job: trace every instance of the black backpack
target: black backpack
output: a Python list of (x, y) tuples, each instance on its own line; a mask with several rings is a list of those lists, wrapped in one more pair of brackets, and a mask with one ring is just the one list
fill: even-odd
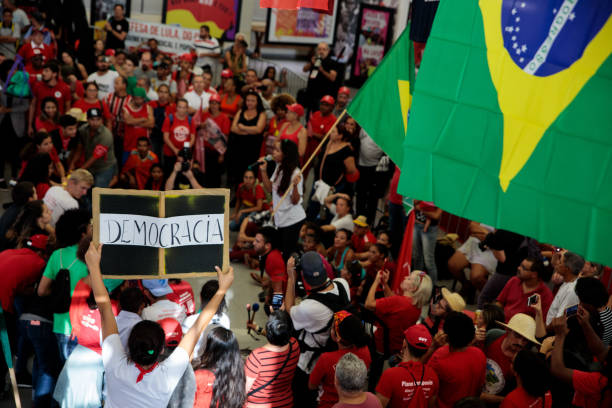
[(65, 268), (59, 270), (52, 284), (52, 298), (51, 302), (53, 313), (60, 314), (68, 312), (71, 304), (71, 294), (70, 277), (69, 270)]

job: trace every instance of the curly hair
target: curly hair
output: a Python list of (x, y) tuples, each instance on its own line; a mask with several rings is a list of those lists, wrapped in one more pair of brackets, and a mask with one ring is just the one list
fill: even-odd
[(270, 105), (273, 112), (277, 112), (277, 109), (281, 109), (286, 110), (286, 106), (295, 103), (295, 100), (291, 95), (284, 93), (278, 95), (273, 98)]

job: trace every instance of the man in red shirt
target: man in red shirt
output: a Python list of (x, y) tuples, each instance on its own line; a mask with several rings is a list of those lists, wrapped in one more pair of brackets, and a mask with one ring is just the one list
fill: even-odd
[(155, 126), (152, 108), (146, 103), (146, 92), (143, 88), (137, 87), (133, 91), (133, 96), (129, 102), (123, 107), (123, 114), (125, 125), (125, 134), (123, 144), (123, 163), (127, 160), (131, 151), (137, 147), (137, 140), (142, 137), (149, 138), (149, 130)]
[[(453, 311), (449, 313), (445, 320), (443, 328), (448, 343), (434, 351), (427, 365), (436, 372), (439, 380), (438, 408), (451, 408), (458, 401), (466, 397), (480, 396), (482, 387), (485, 383), (485, 378), (487, 370), (487, 362), (484, 354), (479, 348), (468, 345), (474, 340), (475, 331), (473, 321), (465, 314)], [(435, 342), (432, 347), (439, 347), (439, 343)]]
[[(266, 310), (268, 309), (268, 305), (272, 305), (276, 310), (282, 303), (283, 295), (286, 289), (288, 277), (284, 260), (279, 249), (277, 249), (278, 243), (277, 241), (278, 237), (277, 232), (274, 228), (268, 227), (263, 227), (255, 236), (253, 247), (260, 258), (260, 267), (261, 275), (260, 280), (264, 289), (265, 297)], [(268, 278), (263, 277), (264, 272), (268, 274)]]
[(18, 54), (24, 59), (26, 71), (30, 72), (32, 65), (32, 57), (40, 55), (43, 59), (43, 63), (46, 63), (55, 57), (53, 49), (51, 46), (44, 43), (44, 35), (42, 31), (37, 29), (33, 30), (29, 41), (24, 44), (19, 50)]
[(528, 257), (522, 261), (518, 268), (517, 276), (510, 279), (506, 284), (496, 301), (504, 308), (505, 317), (507, 323), (516, 313), (523, 313), (535, 317), (536, 310), (528, 304), (528, 299), (537, 293), (540, 297), (541, 309), (544, 319), (553, 300), (552, 292), (544, 282), (548, 280), (546, 273), (545, 267), (541, 261), (534, 258)]
[(306, 161), (310, 157), (322, 139), (332, 127), (336, 120), (336, 116), (332, 113), (335, 103), (335, 101), (333, 97), (329, 95), (324, 95), (320, 101), (320, 110), (313, 113), (310, 118), (307, 125), (308, 137), (308, 141), (305, 156)]
[(354, 227), (353, 234), (351, 238), (351, 245), (356, 255), (359, 260), (365, 260), (369, 257), (368, 251), (369, 247), (377, 242), (376, 237), (370, 231), (366, 216), (360, 215), (353, 221)]
[[(376, 394), (383, 407), (398, 408), (404, 408), (416, 398), (423, 398), (432, 407), (437, 397), (439, 385), (438, 377), (432, 368), (424, 365), (421, 361), (421, 357), (425, 354), (432, 343), (432, 338), (427, 328), (419, 324), (406, 329), (403, 334), (404, 338), (400, 355), (402, 360), (397, 367), (387, 369), (383, 374), (376, 388)], [(422, 393), (422, 397), (419, 396), (419, 387)]]
[(137, 188), (141, 190), (144, 189), (150, 174), (150, 169), (153, 164), (158, 163), (158, 157), (150, 149), (150, 140), (146, 137), (143, 136), (137, 139), (137, 149), (132, 150), (122, 169), (120, 178), (122, 182), (128, 184), (129, 188)]
[(30, 106), (28, 120), (28, 134), (33, 134), (33, 128), (34, 118), (39, 116), (42, 102), (45, 98), (50, 97), (57, 99), (58, 102), (59, 114), (62, 115), (70, 109), (72, 96), (69, 88), (59, 77), (59, 65), (54, 61), (49, 61), (43, 67), (41, 81), (36, 81), (32, 83), (32, 100)]
[(190, 147), (194, 145), (195, 135), (195, 125), (193, 120), (188, 117), (188, 104), (187, 100), (183, 98), (179, 98), (176, 103), (176, 113), (167, 115), (162, 126), (164, 145), (163, 149), (164, 161), (164, 173), (168, 175), (171, 173), (179, 151), (183, 148), (185, 142), (189, 142)]

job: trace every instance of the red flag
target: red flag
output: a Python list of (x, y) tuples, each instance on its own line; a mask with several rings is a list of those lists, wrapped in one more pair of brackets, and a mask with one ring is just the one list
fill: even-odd
[(391, 287), (394, 292), (396, 292), (404, 278), (411, 272), (412, 247), (413, 245), (413, 234), (415, 219), (415, 212), (413, 209), (409, 215), (408, 221), (406, 226), (401, 248), (400, 251), (397, 262), (397, 269), (394, 275)]
[(333, 14), (334, 6), (334, 0), (260, 0), (260, 8), (268, 8), (289, 9), (296, 10), (302, 8), (310, 8), (322, 12), (329, 14)]

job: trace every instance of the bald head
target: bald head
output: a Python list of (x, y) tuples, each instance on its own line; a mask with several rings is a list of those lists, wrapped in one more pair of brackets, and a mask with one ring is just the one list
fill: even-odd
[(317, 55), (318, 55), (323, 59), (327, 58), (328, 54), (329, 56), (330, 50), (329, 45), (326, 43), (322, 42), (317, 45), (317, 50), (316, 48)]

